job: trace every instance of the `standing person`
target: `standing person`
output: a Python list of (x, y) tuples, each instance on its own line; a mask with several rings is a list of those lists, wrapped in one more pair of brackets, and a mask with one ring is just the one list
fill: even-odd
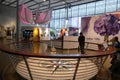
[(116, 51), (120, 51), (120, 43), (117, 36), (116, 38), (115, 36), (114, 41), (114, 46), (116, 50)]
[(110, 68), (112, 78), (113, 76), (114, 78), (114, 74), (120, 74), (120, 43), (118, 39), (118, 37), (114, 37), (114, 47), (116, 51), (115, 52), (112, 56), (111, 64), (112, 64)]
[(78, 39), (79, 45), (81, 52), (81, 54), (84, 54), (84, 50), (85, 42), (85, 37), (81, 31), (79, 38), (78, 36)]

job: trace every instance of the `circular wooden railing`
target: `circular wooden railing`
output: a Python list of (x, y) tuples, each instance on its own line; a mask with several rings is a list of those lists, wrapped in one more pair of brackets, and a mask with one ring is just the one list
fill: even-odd
[(6, 44), (1, 44), (0, 46), (0, 50), (8, 55), (13, 65), (16, 72), (26, 79), (31, 80), (88, 80), (95, 76), (100, 71), (102, 67), (109, 55), (111, 55), (114, 51), (115, 50), (111, 47), (106, 51), (98, 51), (92, 52), (89, 54), (81, 54), (76, 50), (67, 50), (57, 49), (56, 52), (52, 52), (50, 46), (49, 48), (45, 42), (12, 42), (14, 43)]

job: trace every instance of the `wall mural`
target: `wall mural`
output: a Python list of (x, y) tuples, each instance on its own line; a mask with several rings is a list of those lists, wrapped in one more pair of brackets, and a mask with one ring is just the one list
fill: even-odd
[[(50, 9), (46, 11), (40, 13), (39, 10), (36, 12), (36, 15), (33, 15), (32, 11), (24, 4), (22, 4), (21, 8), (20, 6), (19, 15), (20, 21), (25, 24), (35, 24), (33, 23), (40, 24), (48, 24), (50, 21), (52, 17), (52, 10)], [(39, 7), (38, 6), (38, 8), (39, 8)]]
[(107, 13), (102, 15), (90, 17), (86, 17), (82, 18), (81, 22), (82, 20), (81, 26), (82, 24), (82, 31), (83, 33), (86, 37), (86, 42), (102, 43), (104, 42), (106, 35), (109, 40), (113, 38), (113, 36), (117, 36), (120, 37), (117, 35), (120, 35), (120, 12), (115, 12), (113, 13)]

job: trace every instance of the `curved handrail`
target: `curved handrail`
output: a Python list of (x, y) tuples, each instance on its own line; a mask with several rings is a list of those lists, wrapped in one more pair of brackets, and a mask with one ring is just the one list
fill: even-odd
[[(6, 44), (1, 44), (0, 46), (0, 50), (6, 52), (10, 54), (18, 55), (32, 57), (37, 57), (50, 58), (83, 58), (94, 57), (98, 57), (103, 56), (110, 55), (114, 53), (114, 48), (111, 46), (109, 46), (109, 50), (105, 51), (96, 52), (96, 54), (58, 54), (60, 53), (54, 54), (43, 53), (35, 54), (31, 53), (33, 52), (25, 51), (21, 51), (9, 48), (10, 47), (6, 47)], [(23, 41), (21, 42), (15, 42), (7, 44), (8, 45), (18, 43), (23, 43)]]
[[(96, 75), (100, 71), (102, 67), (109, 55), (113, 54), (114, 52), (114, 48), (111, 46), (109, 46), (109, 50), (105, 51), (99, 51), (95, 53), (91, 54), (78, 54), (80, 53), (75, 54), (69, 53), (71, 54), (61, 54), (57, 52), (57, 54), (49, 54), (49, 50), (48, 53), (43, 51), (44, 52), (38, 53), (34, 53), (31, 49), (30, 51), (26, 50), (23, 51), (24, 48), (22, 47), (20, 47), (19, 43), (25, 43), (25, 44), (21, 46), (24, 46), (26, 43), (26, 41), (22, 41), (18, 42), (14, 42), (7, 44), (1, 44), (0, 47), (0, 51), (2, 51), (9, 54), (10, 55), (8, 55), (17, 73), (19, 73), (22, 77), (27, 79), (30, 80), (36, 80), (38, 78), (40, 80), (39, 78), (42, 78), (47, 79), (49, 76), (49, 79), (55, 79), (56, 77), (62, 80), (61, 77), (65, 79), (65, 78), (69, 78), (71, 80), (79, 80), (79, 79), (83, 80), (89, 78), (89, 79)], [(84, 74), (90, 74), (88, 75), (83, 77)], [(44, 43), (42, 40), (40, 44)], [(86, 59), (81, 59), (83, 58), (88, 58)], [(62, 69), (62, 73), (61, 75), (61, 71)], [(11, 46), (13, 47), (11, 48), (10, 48)], [(16, 48), (19, 47), (21, 48)], [(69, 73), (70, 75), (67, 74)], [(42, 47), (41, 49), (43, 49)], [(64, 75), (63, 73), (64, 71)], [(14, 45), (14, 48), (13, 46)], [(16, 46), (17, 45), (19, 46)], [(52, 76), (54, 77), (51, 77)], [(81, 79), (82, 78), (84, 79)]]

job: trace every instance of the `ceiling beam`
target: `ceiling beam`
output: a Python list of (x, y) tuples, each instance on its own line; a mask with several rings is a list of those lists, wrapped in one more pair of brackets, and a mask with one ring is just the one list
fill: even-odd
[[(50, 3), (50, 7), (51, 9), (51, 5), (54, 4), (61, 2), (63, 1), (60, 0), (59, 1), (52, 3)], [(49, 3), (48, 3), (47, 5), (41, 6), (44, 7), (49, 5)], [(37, 9), (35, 8), (31, 9), (33, 10)], [(31, 7), (33, 6), (29, 6), (27, 7)]]
[(32, 2), (32, 0), (26, 2), (23, 4), (26, 4), (30, 2)]
[(44, 3), (44, 1), (40, 1), (42, 2), (39, 2), (35, 4), (29, 6), (27, 7), (31, 7), (34, 6), (38, 4), (38, 5)]
[[(94, 0), (94, 1), (82, 3), (80, 3), (76, 5), (71, 5), (71, 7), (79, 5), (86, 4), (94, 2), (103, 1), (101, 0)], [(50, 7), (54, 10), (65, 8), (66, 8), (66, 6), (55, 9), (55, 7), (62, 6), (64, 5), (58, 5), (56, 6), (55, 6)], [(40, 11), (41, 10), (42, 11), (47, 9), (49, 8), (45, 8), (43, 9), (38, 10)], [(76, 2), (80, 2), (78, 1), (73, 1)], [(31, 10), (32, 10), (32, 9), (31, 8)]]
[(1, 0), (0, 3), (4, 2), (6, 0)]
[(64, 2), (66, 3), (64, 4), (68, 4), (68, 2), (66, 0), (61, 0)]
[[(7, 5), (8, 6), (12, 5), (12, 4), (16, 3), (16, 0)], [(32, 0), (28, 1), (23, 4), (26, 4), (32, 2)], [(20, 6), (21, 6), (21, 5), (20, 4)]]
[[(50, 5), (55, 4), (61, 2), (63, 2), (63, 0), (59, 0), (59, 1), (52, 3)], [(50, 8), (58, 7), (59, 6), (63, 6), (61, 5), (56, 5), (58, 6), (51, 6)], [(69, 5), (68, 1), (67, 3), (66, 1), (65, 4), (62, 4), (65, 5), (66, 8), (66, 5)], [(46, 6), (49, 5), (48, 3), (47, 5), (41, 6), (44, 7)], [(34, 9), (30, 9), (33, 10), (37, 8), (32, 8)], [(64, 0), (64, 1), (65, 1), (66, 0)], [(73, 0), (73, 2), (74, 2), (74, 1)], [(77, 0), (77, 2), (78, 2), (78, 1)], [(47, 9), (47, 8), (46, 7), (46, 9)]]
[[(40, 3), (39, 5), (46, 6), (44, 4)], [(33, 1), (37, 4), (39, 3), (37, 1)], [(44, 0), (44, 2), (45, 2), (45, 1)], [(28, 5), (28, 7), (29, 7), (29, 6)]]
[[(32, 2), (34, 0), (30, 0), (28, 1), (23, 3), (26, 4)], [(21, 3), (20, 7), (22, 5)]]
[(12, 4), (16, 3), (16, 0), (7, 5), (8, 6), (12, 5)]

